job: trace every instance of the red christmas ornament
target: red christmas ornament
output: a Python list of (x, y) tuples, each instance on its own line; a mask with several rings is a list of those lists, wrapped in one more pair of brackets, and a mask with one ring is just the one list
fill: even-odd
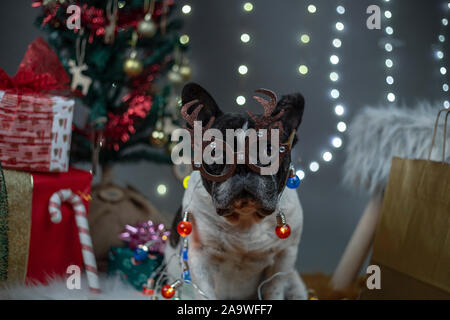
[(188, 221), (190, 212), (186, 210), (183, 215), (183, 217), (182, 221), (179, 222), (177, 226), (177, 231), (181, 237), (187, 237), (192, 231), (192, 224)]
[(286, 219), (284, 213), (281, 211), (279, 211), (277, 217), (277, 226), (275, 230), (277, 236), (282, 239), (285, 239), (289, 237), (291, 232), (290, 226), (286, 223)]
[(276, 227), (275, 231), (278, 237), (282, 239), (285, 239), (289, 237), (291, 232), (290, 226), (287, 223), (286, 225), (278, 226)]
[(182, 221), (178, 223), (177, 228), (177, 232), (178, 232), (180, 236), (185, 237), (189, 235), (192, 231), (192, 224), (188, 221)]
[(168, 285), (164, 285), (161, 290), (161, 294), (164, 298), (168, 299), (172, 298), (175, 294), (175, 290), (171, 285), (167, 284)]

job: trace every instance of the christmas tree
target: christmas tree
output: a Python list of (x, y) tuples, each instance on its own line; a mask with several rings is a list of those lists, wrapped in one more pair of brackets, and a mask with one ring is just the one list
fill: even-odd
[(174, 0), (43, 0), (34, 2), (33, 6), (40, 8), (42, 12), (35, 23), (49, 34), (48, 41), (59, 56), (63, 65), (71, 76), (72, 82), (71, 86), (80, 102), (89, 109), (89, 117), (85, 124), (74, 126), (72, 135), (71, 162), (91, 161), (108, 167), (117, 162), (147, 160), (162, 163), (170, 163), (170, 133), (177, 125), (179, 102), (175, 92), (180, 91), (176, 87), (189, 78), (191, 73), (185, 55), (187, 47), (187, 36), (180, 36), (179, 32), (182, 26), (181, 19), (171, 17), (175, 7)]

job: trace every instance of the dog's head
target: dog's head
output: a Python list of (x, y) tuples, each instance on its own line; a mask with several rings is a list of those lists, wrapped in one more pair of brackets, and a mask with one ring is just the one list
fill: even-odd
[[(261, 175), (254, 172), (246, 164), (238, 164), (232, 176), (223, 182), (217, 182), (202, 178), (204, 187), (210, 193), (218, 215), (226, 217), (231, 221), (238, 219), (240, 215), (252, 216), (259, 220), (272, 213), (276, 210), (279, 195), (284, 188), (285, 180), (289, 170), (292, 157), (288, 154), (282, 158), (277, 174), (271, 175)], [(227, 129), (246, 129), (255, 128), (255, 122), (248, 114), (229, 114), (223, 113), (209, 93), (198, 84), (190, 83), (185, 86), (182, 93), (182, 99), (183, 105), (196, 99), (203, 107), (196, 118), (204, 124), (215, 118), (211, 128), (220, 130), (225, 137)], [(302, 120), (304, 108), (304, 97), (300, 94), (285, 95), (278, 101), (272, 114), (278, 114), (281, 110), (285, 110), (280, 118), (282, 126), (280, 142), (287, 141), (291, 133), (298, 128)], [(293, 146), (296, 142), (298, 137), (294, 137)], [(221, 174), (219, 166), (217, 174)]]

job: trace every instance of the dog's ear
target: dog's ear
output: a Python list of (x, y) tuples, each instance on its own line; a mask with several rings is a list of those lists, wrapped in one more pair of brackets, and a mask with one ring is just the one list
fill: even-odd
[(277, 114), (282, 110), (284, 110), (281, 120), (283, 125), (283, 130), (285, 138), (289, 136), (293, 130), (297, 130), (300, 125), (302, 121), (304, 110), (305, 102), (304, 97), (299, 93), (294, 94), (285, 95), (278, 101), (277, 105), (273, 114)]
[[(207, 91), (199, 85), (195, 83), (190, 83), (185, 85), (182, 91), (182, 103), (183, 105), (194, 100), (198, 100), (200, 105), (201, 104), (204, 106), (199, 113), (197, 120), (206, 123), (213, 117), (218, 117), (223, 114), (223, 113), (218, 106), (215, 101)], [(191, 112), (189, 109), (189, 113)], [(191, 107), (194, 108), (195, 106)]]

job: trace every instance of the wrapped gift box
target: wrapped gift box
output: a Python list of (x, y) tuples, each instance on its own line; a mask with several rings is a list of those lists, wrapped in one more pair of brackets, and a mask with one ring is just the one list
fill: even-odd
[[(4, 269), (0, 271), (7, 275), (6, 282), (24, 282), (28, 284), (38, 282), (46, 284), (51, 277), (56, 275), (65, 277), (68, 265), (76, 265), (82, 268), (83, 263), (80, 243), (73, 210), (69, 204), (63, 203), (61, 207), (62, 215), (62, 221), (57, 224), (51, 223), (49, 211), (49, 200), (52, 194), (62, 189), (70, 189), (76, 194), (80, 195), (87, 211), (88, 207), (92, 176), (90, 172), (71, 168), (65, 173), (29, 173), (12, 170), (3, 170), (4, 180), (0, 182), (5, 184), (6, 188), (8, 205), (6, 237), (0, 234), (1, 239), (7, 239), (6, 247), (8, 254), (7, 262), (0, 265)], [(5, 253), (5, 244), (2, 248)], [(4, 227), (0, 232), (5, 232)]]
[(153, 273), (161, 264), (163, 260), (163, 255), (159, 253), (151, 253), (148, 258), (143, 261), (135, 262), (134, 257), (134, 251), (127, 247), (111, 247), (108, 256), (108, 275), (114, 275), (119, 274), (123, 280), (128, 282), (135, 287), (138, 291), (143, 291), (143, 285), (147, 283), (147, 279), (151, 277)]
[(23, 95), (0, 91), (0, 160), (4, 168), (32, 171), (51, 172), (59, 171), (64, 172), (68, 170), (74, 101), (59, 96)]
[(68, 84), (69, 79), (57, 56), (42, 38), (38, 38), (29, 46), (15, 77), (10, 77), (0, 68), (0, 158), (3, 168), (45, 172), (55, 171), (66, 172), (68, 168), (74, 100), (57, 95), (64, 90), (68, 90)]

